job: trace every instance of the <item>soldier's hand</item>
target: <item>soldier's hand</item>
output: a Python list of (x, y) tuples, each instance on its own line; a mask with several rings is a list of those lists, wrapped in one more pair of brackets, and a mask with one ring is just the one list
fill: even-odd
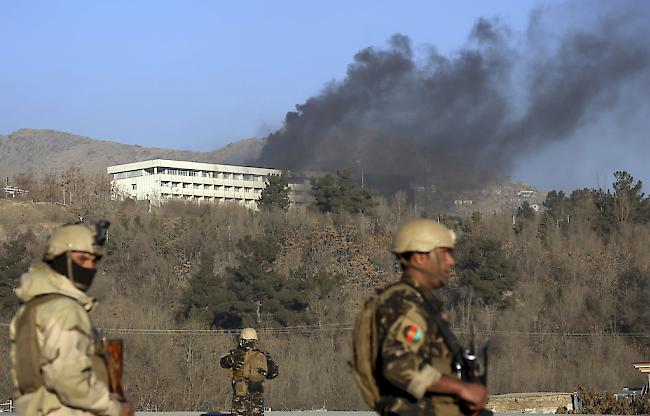
[(463, 382), (462, 387), (459, 392), (459, 397), (467, 402), (471, 403), (470, 409), (478, 411), (484, 407), (488, 400), (488, 393), (486, 388), (482, 384), (474, 383)]
[(120, 416), (134, 416), (134, 409), (131, 404), (124, 402), (123, 401), (120, 405)]

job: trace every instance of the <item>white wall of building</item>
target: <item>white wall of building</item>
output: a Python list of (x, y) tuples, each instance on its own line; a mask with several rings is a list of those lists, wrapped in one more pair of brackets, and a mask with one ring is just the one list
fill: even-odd
[(115, 197), (128, 197), (140, 200), (148, 200), (157, 205), (166, 201), (174, 199), (196, 202), (224, 202), (238, 203), (252, 209), (258, 208), (256, 202), (265, 186), (265, 177), (270, 174), (281, 174), (281, 170), (273, 169), (228, 165), (157, 159), (107, 167), (107, 171), (111, 178), (115, 193)]

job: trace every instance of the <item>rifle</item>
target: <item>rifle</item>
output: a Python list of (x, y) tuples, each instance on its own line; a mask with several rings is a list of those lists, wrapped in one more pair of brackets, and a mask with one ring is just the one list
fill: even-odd
[(465, 349), (460, 348), (456, 353), (454, 368), (457, 374), (462, 381), (477, 383), (487, 386), (488, 352), (489, 339), (485, 341), (477, 351), (475, 344), (474, 328), (472, 327), (469, 348)]
[[(474, 329), (472, 326), (470, 346), (468, 349), (464, 349), (443, 318), (441, 314), (441, 304), (431, 294), (418, 290), (431, 310), (432, 314), (432, 319), (445, 342), (453, 358), (452, 363), (452, 369), (462, 381), (467, 382), (479, 383), (486, 386), (487, 380), (488, 358), (487, 349), (489, 340), (485, 341), (477, 353), (474, 340)], [(471, 415), (477, 412), (470, 409), (470, 403), (458, 398), (459, 407), (464, 415)], [(494, 414), (491, 411), (484, 408), (477, 413), (481, 416), (490, 416)], [(482, 356), (483, 362), (482, 366), (479, 360)]]
[[(439, 313), (434, 313), (433, 318), (453, 357), (452, 368), (460, 380), (466, 382), (479, 383), (485, 386), (487, 385), (488, 356), (487, 352), (489, 340), (486, 340), (478, 351), (475, 347), (474, 327), (472, 328), (470, 344), (469, 348), (465, 349), (461, 346), (457, 339)], [(457, 399), (461, 410), (466, 415), (470, 415), (477, 412), (470, 409), (471, 404), (461, 399)], [(492, 412), (486, 409), (481, 409), (479, 412), (480, 416), (487, 416), (492, 415)]]
[[(469, 348), (465, 349), (460, 348), (456, 351), (453, 365), (457, 375), (462, 381), (481, 384), (487, 386), (488, 350), (489, 339), (483, 342), (482, 346), (477, 350), (475, 346), (474, 328), (472, 326)], [(463, 400), (459, 400), (459, 404), (462, 412), (467, 415), (476, 413), (469, 408), (470, 403)], [(494, 414), (490, 410), (482, 409), (478, 412), (480, 416), (486, 416)]]
[(102, 339), (103, 349), (102, 357), (106, 367), (108, 378), (109, 390), (120, 402), (126, 402), (122, 386), (123, 362), (123, 344), (121, 339), (113, 339), (111, 340), (104, 338)]

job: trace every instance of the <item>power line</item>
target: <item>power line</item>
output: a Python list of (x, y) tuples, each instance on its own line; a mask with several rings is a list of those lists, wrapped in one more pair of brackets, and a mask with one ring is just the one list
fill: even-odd
[[(616, 337), (627, 338), (650, 338), (650, 334), (638, 333), (599, 333), (577, 332), (544, 332), (522, 331), (490, 330), (474, 330), (458, 328), (453, 328), (454, 333), (467, 334), (472, 333), (489, 336), (555, 337), (578, 338)], [(118, 328), (98, 327), (97, 329), (104, 333), (132, 335), (193, 335), (206, 336), (239, 334), (242, 329), (201, 329), (131, 328)], [(256, 332), (270, 334), (305, 334), (325, 332), (347, 332), (353, 329), (353, 323), (327, 323), (318, 325), (311, 325), (259, 328)], [(1, 327), (9, 327), (8, 323), (0, 323)]]

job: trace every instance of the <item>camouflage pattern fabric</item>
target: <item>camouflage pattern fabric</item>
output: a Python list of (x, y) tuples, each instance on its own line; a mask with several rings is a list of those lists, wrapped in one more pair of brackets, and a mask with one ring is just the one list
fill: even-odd
[[(95, 355), (94, 332), (88, 313), (93, 305), (93, 299), (78, 289), (65, 277), (54, 272), (47, 264), (39, 263), (32, 266), (28, 272), (21, 276), (20, 286), (16, 291), (17, 296), (25, 303), (39, 296), (49, 294), (62, 294), (49, 301), (37, 306), (35, 328), (17, 328), (16, 324), (19, 317), (25, 310), (25, 305), (20, 307), (10, 327), (12, 370), (12, 378), (15, 389), (15, 414), (20, 415), (120, 415), (120, 403), (111, 398), (107, 385), (103, 382), (93, 366)], [(15, 345), (17, 330), (36, 330), (40, 357), (36, 357), (42, 376), (43, 385), (33, 392), (20, 393), (16, 369), (16, 360), (28, 346)]]
[[(381, 396), (380, 406), (383, 414), (458, 416), (462, 415), (453, 395), (431, 394), (426, 392), (427, 388), (439, 380), (443, 374), (452, 375), (452, 356), (436, 326), (432, 318), (434, 313), (441, 314), (442, 304), (435, 297), (431, 291), (420, 286), (416, 281), (405, 274), (397, 289), (377, 308), (376, 320), (379, 343), (378, 361), (376, 378)], [(429, 304), (439, 306), (436, 310), (432, 310)]]
[(255, 392), (240, 396), (233, 394), (231, 412), (233, 416), (262, 416), (264, 413), (264, 396), (262, 392)]

